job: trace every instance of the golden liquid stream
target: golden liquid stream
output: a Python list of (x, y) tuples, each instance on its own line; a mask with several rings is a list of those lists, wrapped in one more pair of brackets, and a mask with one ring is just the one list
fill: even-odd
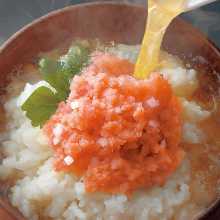
[(158, 65), (159, 59), (160, 49), (162, 42), (163, 38), (167, 28), (173, 19), (184, 11), (184, 4), (186, 0), (148, 0), (148, 15), (147, 24), (144, 37), (142, 44), (141, 50), (135, 67), (134, 77), (142, 79), (147, 78), (151, 72), (153, 72)]

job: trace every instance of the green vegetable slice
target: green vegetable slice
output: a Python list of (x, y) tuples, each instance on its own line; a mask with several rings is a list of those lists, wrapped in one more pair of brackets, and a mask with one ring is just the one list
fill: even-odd
[(59, 100), (55, 94), (48, 88), (44, 86), (40, 86), (42, 87), (37, 88), (25, 102), (22, 106), (22, 110), (26, 112), (26, 116), (30, 119), (33, 126), (35, 127), (39, 126), (42, 127), (45, 122), (49, 119), (52, 114), (56, 111)]

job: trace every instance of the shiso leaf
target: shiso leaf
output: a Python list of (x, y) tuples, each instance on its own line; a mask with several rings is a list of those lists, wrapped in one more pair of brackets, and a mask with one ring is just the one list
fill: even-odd
[(27, 99), (21, 106), (22, 110), (26, 112), (26, 116), (30, 119), (34, 127), (41, 126), (41, 128), (44, 124), (51, 116), (56, 110), (59, 102), (65, 101), (68, 96), (70, 92), (70, 82), (74, 75), (79, 74), (84, 66), (88, 64), (89, 60), (89, 56), (90, 50), (88, 42), (84, 41), (75, 43), (69, 50), (68, 53), (57, 60), (46, 57), (41, 59), (39, 63), (39, 68), (42, 75), (43, 79), (51, 85), (56, 91), (55, 93), (49, 88), (42, 86), (36, 89)]
[(67, 54), (61, 57), (59, 61), (61, 64), (66, 75), (67, 75), (71, 78), (76, 74), (81, 71), (82, 68), (87, 64), (88, 64), (90, 50), (89, 45), (87, 41), (83, 41), (75, 43), (75, 45), (71, 47), (70, 48)]
[(69, 93), (69, 79), (65, 73), (61, 63), (55, 60), (52, 60), (48, 58), (42, 58), (39, 63), (40, 71), (42, 75), (44, 80), (49, 83), (52, 87), (56, 89), (57, 93), (57, 96), (60, 101), (65, 100), (67, 96)]
[(35, 127), (39, 126), (42, 127), (43, 125), (50, 117), (56, 110), (59, 100), (52, 90), (44, 86), (40, 86), (42, 87), (37, 88), (29, 97), (22, 106), (22, 110), (26, 112), (26, 116), (30, 119), (33, 126)]
[(58, 60), (53, 60), (49, 58), (42, 58), (39, 63), (40, 71), (42, 75), (44, 80), (48, 82), (50, 85), (56, 89), (58, 98), (62, 101), (63, 100), (65, 100), (69, 93), (70, 81), (73, 77), (75, 75), (79, 73), (82, 69), (88, 62), (89, 58), (89, 45), (84, 42), (79, 42), (70, 47), (70, 48), (67, 54), (63, 56)]

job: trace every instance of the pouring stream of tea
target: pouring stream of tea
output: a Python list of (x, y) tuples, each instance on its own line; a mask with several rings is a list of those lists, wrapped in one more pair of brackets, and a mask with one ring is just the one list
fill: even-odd
[(146, 29), (141, 49), (135, 68), (134, 76), (141, 79), (147, 78), (151, 72), (157, 68), (159, 63), (159, 59), (160, 49), (164, 35), (169, 25), (173, 19), (183, 12), (189, 10), (193, 9), (202, 5), (207, 4), (215, 0), (196, 0), (198, 1), (192, 0), (148, 0), (148, 16)]

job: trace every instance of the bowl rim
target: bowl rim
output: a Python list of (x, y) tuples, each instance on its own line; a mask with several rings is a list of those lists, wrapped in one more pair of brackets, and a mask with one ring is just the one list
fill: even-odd
[[(140, 5), (135, 3), (125, 2), (118, 2), (114, 1), (102, 0), (103, 1), (88, 2), (80, 3), (72, 5), (66, 6), (62, 8), (51, 11), (46, 14), (39, 17), (28, 23), (21, 28), (16, 31), (0, 45), (0, 54), (17, 38), (32, 27), (33, 26), (42, 22), (49, 18), (54, 17), (58, 14), (63, 14), (67, 12), (72, 10), (72, 9), (77, 7), (80, 8), (87, 6), (104, 5), (116, 5), (114, 6), (118, 5), (138, 8), (140, 9), (144, 7)], [(194, 26), (190, 23), (181, 18), (182, 22), (186, 25), (188, 26), (192, 26), (197, 33), (205, 39), (206, 39), (207, 43), (210, 43), (213, 50), (220, 55), (220, 47), (217, 46), (214, 42), (215, 41), (210, 40), (207, 35), (198, 28), (199, 27)]]

